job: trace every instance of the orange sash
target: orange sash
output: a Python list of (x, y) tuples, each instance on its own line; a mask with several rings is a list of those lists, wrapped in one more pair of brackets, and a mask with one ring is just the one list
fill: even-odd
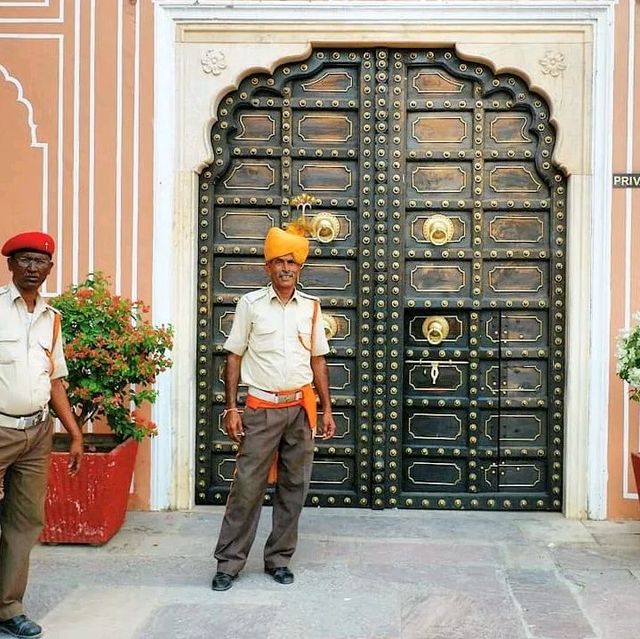
[[(301, 399), (278, 404), (257, 398), (251, 395), (247, 395), (245, 405), (249, 408), (255, 409), (262, 408), (269, 409), (282, 408), (300, 405), (304, 408), (313, 435), (315, 435), (317, 420), (317, 401), (315, 392), (311, 384), (307, 384), (301, 388), (303, 395)], [(275, 484), (277, 479), (278, 452), (276, 451), (269, 470), (267, 480), (268, 484)], [(284, 391), (283, 394), (288, 394), (293, 391)]]

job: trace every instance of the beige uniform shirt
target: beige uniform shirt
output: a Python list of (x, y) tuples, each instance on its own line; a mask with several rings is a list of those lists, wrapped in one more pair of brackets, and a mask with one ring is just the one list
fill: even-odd
[(15, 285), (12, 283), (0, 289), (0, 412), (16, 416), (24, 416), (34, 413), (46, 406), (50, 400), (51, 380), (66, 376), (68, 372), (64, 357), (62, 335), (58, 336), (53, 346), (54, 317), (57, 311), (47, 305), (42, 297), (38, 296), (34, 312), (30, 318), (24, 301)]
[(312, 340), (312, 320), (315, 306), (319, 304), (316, 298), (297, 290), (287, 304), (282, 304), (271, 285), (245, 295), (238, 302), (231, 331), (224, 345), (226, 350), (242, 357), (241, 368), (241, 379), (244, 384), (267, 391), (276, 391), (297, 389), (313, 381), (313, 374), (310, 364), (310, 357), (325, 355), (329, 350), (319, 309), (316, 317)]

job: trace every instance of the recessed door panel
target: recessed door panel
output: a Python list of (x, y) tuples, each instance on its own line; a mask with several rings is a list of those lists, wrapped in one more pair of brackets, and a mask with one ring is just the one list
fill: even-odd
[(455, 163), (419, 162), (415, 161), (407, 164), (406, 182), (407, 186), (407, 196), (415, 201), (436, 201), (449, 198), (465, 199), (471, 197), (472, 181), (472, 169), (470, 164), (466, 162)]
[[(418, 353), (427, 358), (430, 353), (429, 349), (437, 348), (437, 351), (456, 359), (465, 358), (468, 353), (469, 339), (469, 328), (468, 313), (463, 311), (445, 312), (441, 311), (413, 310), (405, 314), (405, 344), (411, 350), (406, 353), (412, 357)], [(442, 340), (435, 344), (431, 343), (439, 338), (429, 333), (429, 326), (434, 320), (446, 326), (446, 336), (442, 336)]]
[(255, 109), (243, 109), (238, 112), (237, 118), (238, 128), (230, 137), (230, 142), (240, 144), (250, 144), (256, 147), (264, 147), (271, 148), (277, 138), (278, 134), (281, 129), (281, 111), (278, 109), (261, 110)]
[(427, 152), (426, 151), (435, 149), (444, 151), (448, 150), (457, 152), (462, 149), (471, 149), (473, 144), (472, 135), (473, 131), (472, 114), (468, 112), (453, 114), (445, 112), (421, 113), (409, 112), (407, 116), (407, 149)]
[(435, 398), (467, 398), (469, 393), (467, 368), (468, 364), (461, 362), (445, 362), (437, 360), (406, 360), (405, 367), (405, 374), (406, 386), (405, 393), (406, 397)]
[(218, 194), (225, 196), (238, 197), (245, 195), (258, 195), (264, 198), (278, 196), (280, 192), (281, 179), (280, 170), (280, 164), (277, 160), (268, 158), (261, 159), (257, 158), (236, 159), (232, 160), (230, 170), (225, 178), (216, 190)]
[(549, 247), (549, 230), (548, 213), (544, 212), (514, 211), (502, 211), (500, 212), (492, 212), (487, 218), (486, 235), (483, 239), (487, 248), (497, 251), (521, 251), (524, 257), (530, 256), (533, 251), (547, 251)]
[[(469, 211), (453, 212), (445, 210), (439, 210), (431, 212), (411, 210), (407, 213), (405, 245), (408, 251), (412, 251), (416, 254), (428, 255), (434, 250), (455, 251), (458, 257), (465, 256), (471, 247), (471, 229), (472, 219)], [(451, 237), (446, 243), (446, 249), (442, 249), (439, 244), (433, 243), (437, 240), (437, 227), (434, 231), (433, 221), (437, 216), (444, 217), (449, 221), (451, 228)], [(459, 250), (466, 250), (463, 254), (459, 256)]]
[(431, 261), (426, 263), (420, 262), (406, 262), (406, 297), (410, 299), (423, 300), (438, 300), (442, 299), (454, 300), (454, 305), (457, 300), (469, 300), (471, 295), (471, 285), (470, 266), (469, 262), (458, 261), (452, 262)]
[(313, 192), (324, 198), (354, 198), (358, 189), (358, 177), (357, 166), (355, 162), (336, 160), (325, 160), (306, 159), (293, 161), (293, 167), (294, 191)]
[(468, 428), (467, 411), (453, 409), (449, 410), (445, 409), (412, 407), (407, 409), (405, 441), (408, 445), (420, 448), (420, 453), (425, 455), (438, 451), (434, 449), (457, 448), (467, 446), (466, 435)]
[(357, 114), (353, 112), (326, 112), (318, 111), (311, 113), (304, 110), (296, 110), (293, 114), (293, 122), (294, 140), (302, 146), (306, 143), (310, 145), (329, 146), (334, 145), (338, 147), (343, 146), (348, 143), (357, 144), (357, 138), (359, 131), (359, 124), (357, 120)]
[(435, 492), (440, 493), (466, 493), (468, 489), (467, 481), (468, 471), (467, 465), (464, 460), (425, 460), (412, 458), (407, 461), (405, 469), (404, 490), (408, 493), (414, 492), (421, 493)]
[(264, 237), (271, 227), (277, 226), (277, 222), (280, 218), (279, 211), (265, 208), (261, 209), (237, 208), (229, 206), (221, 210), (217, 219), (219, 235), (227, 241), (235, 242), (241, 245), (250, 243)]

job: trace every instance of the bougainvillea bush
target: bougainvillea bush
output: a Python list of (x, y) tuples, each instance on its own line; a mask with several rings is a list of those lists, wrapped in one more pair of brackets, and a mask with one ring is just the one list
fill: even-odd
[(133, 301), (111, 293), (108, 279), (101, 273), (91, 274), (84, 282), (70, 288), (49, 302), (62, 313), (62, 333), (65, 343), (65, 355), (69, 372), (66, 382), (70, 402), (81, 428), (90, 420), (102, 418), (120, 441), (133, 437), (137, 442), (156, 433), (156, 425), (144, 417), (140, 409), (145, 402), (153, 403), (158, 395), (153, 386), (158, 374), (172, 365), (168, 353), (172, 347), (172, 327), (155, 327), (144, 317), (148, 310), (141, 301)]
[(617, 374), (630, 385), (629, 398), (635, 401), (640, 401), (640, 313), (636, 313), (633, 318), (637, 321), (636, 325), (623, 335), (618, 342), (617, 363)]

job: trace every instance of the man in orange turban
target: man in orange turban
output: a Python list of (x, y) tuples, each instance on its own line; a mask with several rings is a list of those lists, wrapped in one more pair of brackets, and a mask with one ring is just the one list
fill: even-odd
[(274, 259), (290, 253), (297, 264), (302, 265), (306, 261), (309, 250), (309, 241), (294, 223), (286, 231), (276, 227), (272, 227), (268, 232), (264, 244), (265, 261), (268, 263)]
[[(244, 566), (256, 533), (265, 490), (270, 478), (275, 484), (271, 534), (264, 547), (264, 569), (279, 584), (291, 584), (295, 578), (288, 566), (297, 544), (298, 521), (310, 482), (317, 415), (316, 391), (322, 407), (322, 436), (327, 440), (336, 432), (332, 414), (326, 354), (329, 350), (321, 319), (318, 299), (297, 289), (298, 275), (309, 253), (309, 242), (294, 222), (286, 232), (278, 228), (270, 229), (264, 243), (265, 269), (271, 280), (269, 286), (244, 295), (238, 302), (231, 331), (224, 347), (228, 351), (225, 375), (226, 408), (223, 414), (226, 431), (230, 439), (240, 444), (234, 477), (215, 553), (218, 565), (212, 584), (213, 590), (221, 591), (229, 589)], [(248, 386), (246, 402), (242, 415), (236, 402), (239, 380)]]

